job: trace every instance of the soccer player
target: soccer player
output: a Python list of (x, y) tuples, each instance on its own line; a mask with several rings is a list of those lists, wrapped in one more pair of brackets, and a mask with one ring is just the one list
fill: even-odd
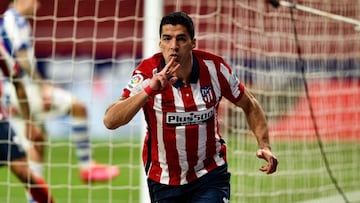
[[(80, 177), (84, 182), (101, 181), (107, 181), (118, 176), (120, 170), (115, 166), (111, 166), (100, 164), (92, 160), (92, 154), (89, 135), (88, 133), (87, 112), (86, 106), (71, 94), (62, 89), (53, 86), (47, 81), (42, 78), (41, 74), (37, 71), (35, 56), (33, 52), (32, 36), (31, 31), (31, 26), (27, 18), (33, 16), (40, 5), (39, 0), (18, 0), (11, 1), (0, 22), (2, 29), (1, 35), (5, 46), (8, 52), (16, 61), (29, 80), (29, 85), (26, 89), (31, 89), (28, 94), (32, 116), (40, 122), (46, 121), (53, 111), (59, 112), (63, 115), (70, 115), (72, 118), (72, 134), (78, 160), (80, 171)], [(29, 163), (32, 170), (41, 176), (43, 169), (44, 150), (45, 130), (41, 139), (37, 139), (28, 151), (29, 159)], [(11, 112), (17, 113), (18, 109)], [(7, 95), (6, 98), (12, 98)]]
[[(31, 196), (31, 199), (35, 200), (38, 203), (43, 203), (54, 202), (53, 198), (50, 194), (46, 183), (42, 177), (38, 176), (30, 170), (29, 166), (28, 166), (26, 154), (21, 145), (19, 136), (15, 132), (10, 124), (2, 105), (0, 105), (0, 166), (7, 165), (9, 166), (11, 170), (24, 185), (26, 189)], [(10, 63), (9, 60), (5, 60), (5, 58), (10, 59), (6, 51), (2, 44), (0, 44), (0, 68), (2, 73), (1, 80), (11, 80), (15, 87), (16, 93), (19, 98), (21, 111), (26, 123), (26, 133), (31, 134), (32, 138), (39, 135), (39, 129), (35, 126), (34, 126), (30, 120), (30, 112), (25, 91), (24, 85), (18, 74), (17, 68), (14, 63)], [(1, 86), (0, 84), (0, 95), (1, 93)]]
[(275, 173), (278, 162), (270, 147), (267, 124), (262, 108), (254, 97), (237, 78), (228, 64), (220, 56), (200, 50), (195, 50), (196, 44), (193, 21), (188, 15), (182, 12), (175, 12), (167, 15), (162, 18), (159, 31), (160, 37), (159, 45), (161, 52), (141, 62), (133, 72), (133, 76), (124, 90), (120, 99), (111, 104), (105, 112), (104, 123), (108, 129), (115, 129), (128, 123), (142, 107), (147, 125), (147, 130), (143, 150), (143, 162), (148, 179), (148, 184), (151, 201), (159, 203), (219, 203), (228, 202), (230, 198), (230, 175), (227, 164), (225, 142), (219, 131), (218, 124), (218, 108), (222, 97), (226, 98), (244, 111), (247, 121), (257, 140), (258, 146), (257, 156), (267, 162), (267, 166), (263, 166), (259, 169), (267, 174)]

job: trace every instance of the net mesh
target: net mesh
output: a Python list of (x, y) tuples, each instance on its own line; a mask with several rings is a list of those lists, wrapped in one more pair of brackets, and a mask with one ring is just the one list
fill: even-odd
[[(352, 160), (359, 160), (358, 152), (359, 146), (351, 142), (359, 140), (360, 109), (356, 105), (359, 98), (359, 34), (352, 25), (303, 11), (294, 10), (294, 22), (296, 27), (298, 44), (295, 39), (293, 23), (289, 8), (279, 7), (277, 10), (262, 0), (236, 1), (194, 1), (165, 2), (165, 7), (170, 10), (181, 10), (189, 13), (193, 18), (196, 26), (198, 47), (224, 56), (250, 91), (254, 93), (265, 110), (269, 123), (273, 149), (278, 155), (280, 162), (278, 173), (273, 176), (265, 176), (256, 170), (262, 163), (255, 160), (254, 153), (257, 147), (247, 126), (243, 111), (224, 101), (222, 125), (230, 148), (230, 171), (232, 171), (232, 202), (295, 202), (332, 196), (338, 193), (330, 179), (318, 146), (313, 122), (316, 123), (330, 167), (341, 188), (351, 194), (359, 185), (356, 180), (358, 164)], [(298, 4), (350, 18), (359, 19), (359, 1), (353, 0), (340, 2), (308, 0), (306, 1), (292, 1)], [(310, 101), (306, 99), (303, 79), (301, 73), (303, 67), (309, 88)], [(309, 101), (314, 110), (315, 120), (310, 119)], [(304, 64), (299, 60), (297, 47), (299, 46)], [(329, 201), (343, 201), (333, 199)]]

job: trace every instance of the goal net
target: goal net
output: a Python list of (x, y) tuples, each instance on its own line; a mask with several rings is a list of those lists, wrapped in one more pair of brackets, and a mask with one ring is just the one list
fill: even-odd
[[(162, 2), (164, 13), (180, 10), (186, 12), (194, 19), (197, 47), (224, 56), (239, 78), (256, 97), (264, 109), (269, 125), (272, 149), (279, 159), (278, 172), (269, 176), (262, 173), (257, 169), (265, 162), (256, 158), (256, 142), (246, 123), (242, 110), (224, 100), (221, 107), (221, 128), (229, 149), (228, 156), (231, 179), (231, 202), (306, 202), (320, 198), (333, 202), (343, 202), (345, 198), (352, 200), (360, 193), (360, 174), (357, 170), (360, 166), (360, 108), (358, 104), (360, 100), (360, 33), (356, 31), (353, 25), (302, 11), (293, 10), (293, 19), (289, 8), (282, 7), (274, 8), (265, 0), (178, 0)], [(89, 122), (94, 159), (102, 163), (120, 166), (121, 175), (110, 182), (84, 184), (79, 179), (74, 147), (71, 141), (70, 125), (71, 119), (60, 117), (46, 122), (49, 136), (46, 144), (45, 178), (57, 202), (134, 202), (140, 202), (142, 191), (140, 174), (144, 171), (140, 162), (142, 115), (138, 115), (130, 124), (115, 131), (108, 131), (103, 126), (102, 117), (107, 106), (119, 97), (128, 80), (132, 70), (142, 58), (144, 15), (144, 1), (140, 0), (74, 0), (43, 0), (37, 15), (33, 19), (35, 49), (39, 67), (52, 83), (72, 92), (87, 104), (90, 118)], [(355, 19), (360, 19), (360, 0), (331, 1), (327, 0), (299, 0), (294, 3)], [(25, 197), (23, 187), (6, 168), (0, 168), (0, 202), (24, 201)], [(6, 7), (1, 2), (1, 12)], [(158, 24), (153, 31), (158, 33)], [(294, 25), (297, 33), (297, 39), (294, 34)], [(306, 93), (305, 82), (308, 86)], [(304, 70), (305, 81), (302, 76)]]

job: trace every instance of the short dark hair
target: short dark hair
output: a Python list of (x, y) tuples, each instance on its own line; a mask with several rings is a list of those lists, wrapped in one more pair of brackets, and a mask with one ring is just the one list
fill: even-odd
[(162, 27), (165, 25), (169, 24), (173, 25), (177, 25), (179, 24), (185, 26), (192, 40), (195, 37), (194, 26), (192, 19), (185, 13), (183, 12), (172, 12), (162, 18), (160, 25), (159, 34), (161, 38), (162, 31)]

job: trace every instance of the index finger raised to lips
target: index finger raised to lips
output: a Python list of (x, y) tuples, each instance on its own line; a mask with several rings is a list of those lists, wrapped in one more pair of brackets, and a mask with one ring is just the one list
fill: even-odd
[(164, 71), (165, 74), (169, 74), (171, 71), (170, 67), (171, 68), (172, 67), (175, 60), (175, 58), (171, 58), (168, 64), (166, 64), (166, 65), (162, 71)]

